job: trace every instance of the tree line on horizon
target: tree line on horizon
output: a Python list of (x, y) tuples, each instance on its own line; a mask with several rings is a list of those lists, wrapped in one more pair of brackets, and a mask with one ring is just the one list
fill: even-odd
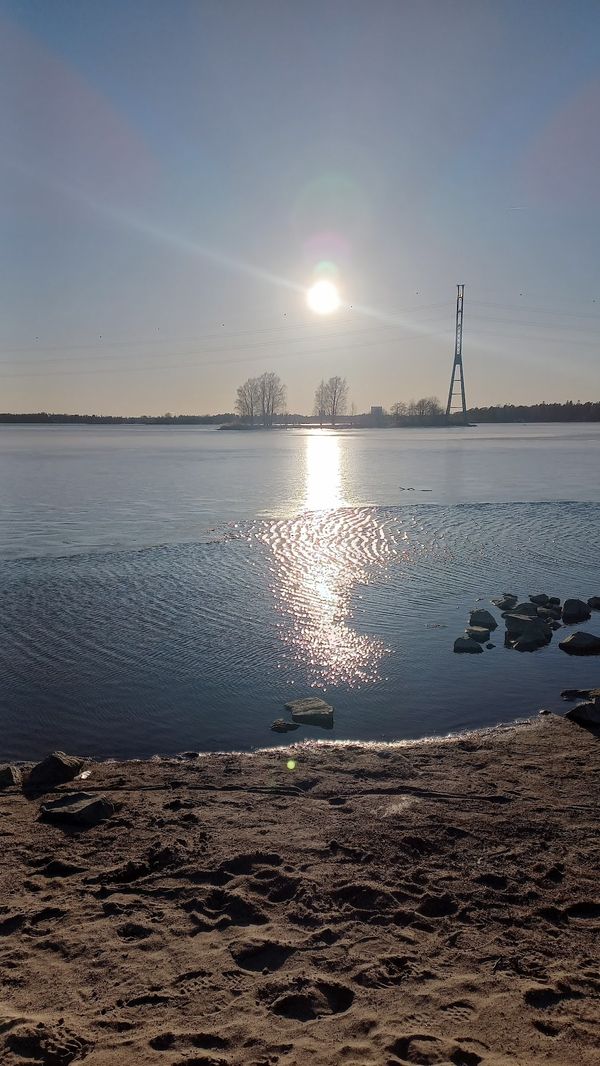
[[(217, 425), (244, 418), (236, 407), (236, 413), (228, 412), (208, 415), (176, 414), (125, 416), (39, 412), (23, 413), (0, 413), (0, 424), (82, 424), (105, 425)], [(600, 422), (600, 401), (569, 401), (562, 403), (542, 403), (530, 405), (517, 405), (509, 404), (469, 408), (467, 414), (470, 421), (486, 423), (535, 422)], [(265, 400), (265, 415), (268, 419), (268, 425), (273, 425), (277, 416), (284, 422), (309, 422), (316, 417), (330, 423), (346, 413), (348, 396), (346, 380), (338, 377), (321, 382), (316, 388), (314, 409), (311, 415), (284, 412), (285, 392), (279, 394), (279, 403), (274, 399)], [(389, 410), (375, 416), (367, 412), (349, 415), (354, 425), (446, 425), (445, 412), (437, 397), (427, 397), (414, 401), (397, 401), (390, 406)], [(333, 406), (326, 387), (332, 382), (338, 382), (333, 392)], [(262, 399), (254, 413), (254, 418), (262, 418)]]

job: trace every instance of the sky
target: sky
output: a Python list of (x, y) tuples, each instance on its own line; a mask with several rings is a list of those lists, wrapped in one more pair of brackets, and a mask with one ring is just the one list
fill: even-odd
[[(463, 354), (468, 404), (600, 399), (600, 4), (590, 0), (242, 0), (0, 0), (0, 410), (126, 414), (231, 412), (238, 383), (265, 370), (275, 370), (286, 384), (289, 412), (311, 412), (317, 382), (336, 373), (346, 377), (356, 411), (431, 394), (446, 400), (453, 354), (456, 284), (465, 283)], [(324, 276), (338, 285), (342, 306), (332, 315), (318, 316), (306, 306), (306, 289)]]

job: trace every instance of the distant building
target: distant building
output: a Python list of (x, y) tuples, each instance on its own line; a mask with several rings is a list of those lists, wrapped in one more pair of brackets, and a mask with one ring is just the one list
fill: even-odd
[(371, 406), (370, 411), (371, 417), (379, 418), (383, 416), (383, 406)]

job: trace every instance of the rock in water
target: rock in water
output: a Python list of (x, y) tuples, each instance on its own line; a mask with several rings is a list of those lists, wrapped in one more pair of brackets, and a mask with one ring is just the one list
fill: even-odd
[(517, 603), (517, 596), (510, 593), (505, 593), (500, 597), (492, 598), (492, 602), (502, 611), (513, 609)]
[(600, 727), (600, 702), (593, 701), (579, 704), (569, 710), (565, 716), (571, 720), (585, 726)]
[(0, 789), (1, 789), (13, 786), (19, 786), (21, 783), (21, 774), (19, 769), (11, 765), (5, 765), (0, 767)]
[(536, 617), (538, 608), (535, 604), (529, 601), (525, 601), (520, 604), (518, 604), (512, 609), (513, 613), (523, 614), (532, 617)]
[(579, 599), (567, 599), (563, 605), (562, 614), (562, 619), (565, 624), (574, 624), (591, 618), (591, 610), (587, 603)]
[(60, 751), (55, 751), (33, 767), (27, 779), (27, 787), (34, 789), (50, 788), (56, 785), (64, 783), (74, 779), (83, 769), (84, 761), (80, 758), (68, 755)]
[(587, 600), (587, 604), (591, 609), (596, 610), (600, 610), (600, 596), (592, 596)]
[(466, 636), (481, 643), (487, 642), (490, 638), (490, 629), (479, 626), (468, 626), (465, 632)]
[(483, 651), (482, 645), (477, 641), (469, 637), (458, 637), (454, 643), (454, 653), (468, 653), (475, 654), (482, 653)]
[(276, 720), (272, 723), (271, 730), (278, 733), (284, 733), (296, 730), (300, 727), (298, 723), (288, 722), (281, 718)]
[(559, 648), (569, 654), (576, 655), (600, 655), (600, 637), (587, 632), (577, 631), (559, 643)]
[(493, 630), (497, 628), (498, 624), (496, 620), (491, 614), (490, 612), (484, 609), (477, 609), (470, 612), (469, 625), (476, 627), (481, 627), (489, 630)]
[(566, 700), (584, 699), (587, 700), (600, 700), (600, 688), (594, 688), (592, 689), (569, 689), (561, 691), (561, 699)]
[(73, 824), (83, 826), (93, 826), (114, 814), (114, 805), (104, 797), (84, 792), (74, 792), (41, 805), (40, 812), (43, 819), (54, 822)]
[(291, 701), (285, 704), (286, 710), (290, 711), (295, 722), (300, 724), (317, 725), (326, 728), (332, 728), (334, 709), (320, 698), (311, 697)]
[(560, 606), (561, 602), (560, 598), (555, 596), (550, 596), (548, 601), (549, 605), (554, 606)]
[(530, 594), (529, 598), (532, 603), (538, 606), (546, 606), (549, 602), (549, 596), (544, 593), (537, 594), (531, 595)]

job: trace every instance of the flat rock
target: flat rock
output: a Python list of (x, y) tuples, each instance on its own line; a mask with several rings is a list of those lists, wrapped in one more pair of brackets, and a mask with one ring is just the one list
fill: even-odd
[(490, 638), (490, 629), (479, 626), (469, 626), (465, 631), (466, 636), (479, 642), (480, 643), (486, 643)]
[(333, 728), (333, 720), (334, 708), (321, 699), (314, 697), (308, 697), (288, 702), (285, 705), (286, 710), (290, 711), (295, 722), (302, 724), (317, 725), (327, 728)]
[(484, 609), (477, 609), (470, 612), (469, 624), (473, 627), (481, 627), (489, 630), (493, 630), (497, 628), (498, 624), (493, 615), (488, 611)]
[(562, 619), (565, 624), (574, 624), (591, 618), (591, 609), (585, 601), (578, 599), (566, 599), (562, 609)]
[(560, 607), (550, 605), (546, 606), (541, 606), (537, 608), (537, 616), (547, 620), (560, 620), (562, 613)]
[(600, 655), (600, 637), (590, 633), (581, 631), (577, 631), (559, 643), (559, 648), (569, 654), (578, 655)]
[(543, 592), (538, 594), (534, 594), (529, 596), (530, 601), (537, 606), (544, 606), (548, 604), (549, 600), (549, 596)]
[(75, 792), (42, 804), (40, 808), (40, 813), (43, 819), (48, 821), (85, 826), (95, 825), (114, 814), (114, 806), (106, 797), (84, 792)]
[(469, 637), (458, 637), (454, 643), (454, 653), (468, 653), (475, 654), (482, 653), (483, 649), (481, 643)]
[(9, 764), (7, 765), (0, 766), (0, 789), (1, 789), (13, 786), (19, 786), (21, 783), (21, 773), (18, 768)]
[(600, 610), (600, 596), (593, 596), (587, 599), (587, 606), (594, 610)]
[(516, 612), (505, 615), (505, 623), (507, 633), (513, 640), (526, 633), (532, 636), (536, 633), (540, 638), (544, 637), (547, 642), (550, 637), (552, 632), (551, 628), (546, 621), (540, 618), (522, 614), (517, 614)]
[(271, 726), (271, 730), (278, 733), (285, 733), (296, 730), (300, 727), (299, 723), (289, 722), (281, 718), (274, 721)]
[(27, 779), (27, 788), (37, 789), (48, 788), (73, 780), (81, 771), (84, 765), (84, 760), (78, 757), (68, 755), (61, 751), (55, 751), (33, 767)]
[(600, 727), (600, 702), (592, 701), (581, 703), (567, 711), (565, 717), (582, 725), (589, 726)]

